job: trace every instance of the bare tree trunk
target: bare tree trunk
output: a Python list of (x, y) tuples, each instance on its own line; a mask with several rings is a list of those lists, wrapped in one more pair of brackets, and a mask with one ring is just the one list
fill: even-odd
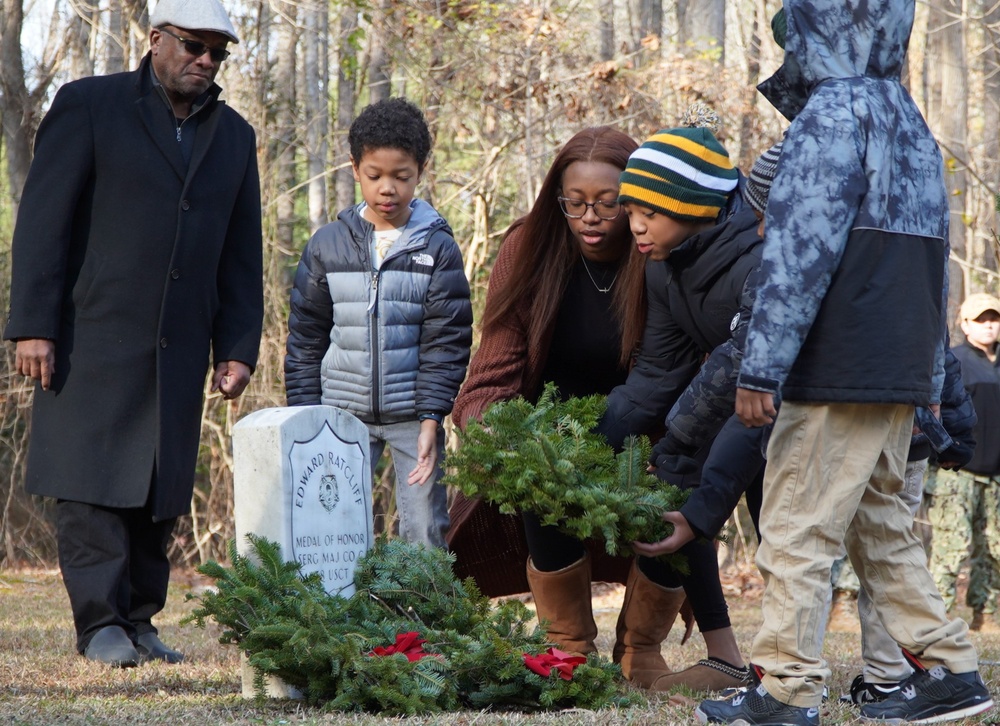
[(348, 140), (348, 131), (354, 116), (355, 100), (355, 75), (356, 71), (355, 52), (351, 40), (357, 29), (356, 12), (351, 3), (344, 3), (340, 11), (339, 24), (337, 101), (337, 116), (334, 140), (333, 159), (336, 171), (334, 176), (335, 206), (338, 211), (353, 205), (355, 201), (355, 184), (350, 163), (350, 152)]
[(107, 19), (108, 20), (107, 33), (105, 40), (105, 72), (109, 74), (125, 71), (125, 46), (128, 24), (120, 2), (112, 1), (109, 7)]
[(984, 80), (983, 119), (982, 177), (991, 188), (993, 203), (989, 208), (984, 225), (989, 232), (990, 238), (994, 243), (992, 268), (996, 266), (997, 261), (995, 257), (1000, 251), (997, 247), (998, 239), (997, 209), (1000, 199), (997, 195), (1000, 190), (1000, 105), (1000, 4), (994, 0), (985, 0), (984, 30), (983, 76)]
[(98, 21), (97, 9), (86, 0), (71, 0), (70, 5), (74, 13), (69, 19), (69, 26), (67, 30), (67, 52), (69, 63), (69, 74), (71, 79), (77, 79), (94, 75), (94, 58), (91, 51), (92, 25)]
[(0, 120), (7, 165), (8, 185), (11, 202), (11, 218), (16, 218), (17, 209), (31, 160), (34, 137), (41, 118), (41, 106), (65, 51), (55, 19), (59, 16), (55, 10), (39, 66), (35, 69), (36, 85), (32, 90), (28, 88), (21, 48), (21, 36), (24, 24), (24, 11), (23, 0), (0, 0)]
[(297, 74), (296, 60), (299, 32), (296, 24), (298, 7), (297, 3), (283, 3), (280, 7), (282, 17), (277, 30), (278, 40), (277, 55), (273, 73), (274, 81), (274, 97), (272, 104), (275, 110), (275, 143), (274, 154), (277, 185), (276, 213), (277, 242), (287, 250), (295, 250), (294, 235), (295, 216), (294, 203), (294, 190), (296, 183), (295, 159), (297, 128), (296, 78)]
[(37, 124), (26, 82), (21, 49), (21, 35), (24, 19), (22, 0), (2, 0), (0, 20), (0, 118), (3, 124), (3, 139), (6, 155), (8, 182), (12, 206), (12, 216), (16, 217), (16, 213), (31, 159), (31, 143)]
[(386, 37), (388, 30), (387, 16), (393, 6), (391, 0), (379, 0), (375, 9), (369, 46), (370, 60), (368, 76), (369, 94), (369, 102), (372, 103), (389, 98), (391, 94), (391, 64), (387, 48)]
[(597, 7), (599, 18), (598, 22), (599, 26), (600, 40), (600, 58), (603, 60), (611, 60), (615, 54), (615, 42), (614, 37), (615, 33), (614, 14), (614, 0), (598, 0)]
[(747, 82), (743, 107), (740, 120), (739, 141), (740, 154), (739, 166), (743, 169), (750, 169), (755, 157), (752, 146), (758, 114), (757, 106), (758, 94), (756, 87), (760, 79), (761, 39), (759, 30), (765, 9), (763, 2), (756, 2), (754, 9), (752, 24), (748, 45), (747, 72)]
[[(637, 35), (638, 41), (635, 45), (635, 50), (640, 50), (643, 39), (651, 36), (662, 38), (663, 32), (663, 11), (662, 0), (638, 0), (638, 18), (639, 22)], [(658, 52), (647, 54), (649, 55), (658, 55)]]
[(149, 17), (146, 0), (122, 0), (122, 28), (123, 56), (128, 69), (137, 67), (139, 61), (146, 51), (146, 38), (148, 37)]
[(684, 54), (702, 56), (709, 54), (713, 60), (717, 59), (720, 63), (724, 62), (725, 18), (725, 0), (677, 0), (676, 6), (679, 31), (678, 42)]
[[(952, 257), (974, 265), (967, 242), (966, 205), (968, 186), (966, 169), (967, 155), (968, 90), (965, 39), (965, 22), (961, 0), (940, 0), (930, 6), (928, 33), (928, 51), (925, 60), (928, 68), (936, 68), (940, 75), (940, 94), (935, 94), (931, 85), (928, 95), (931, 125), (937, 132), (945, 160), (945, 177), (950, 203), (950, 240)], [(965, 265), (959, 270), (951, 270), (950, 305), (957, 306), (970, 288), (969, 268)]]
[(328, 221), (326, 178), (329, 122), (328, 65), (325, 60), (328, 56), (329, 5), (323, 0), (303, 7), (305, 30), (303, 40), (303, 61), (305, 126), (305, 147), (307, 168), (308, 192), (309, 228), (311, 232)]

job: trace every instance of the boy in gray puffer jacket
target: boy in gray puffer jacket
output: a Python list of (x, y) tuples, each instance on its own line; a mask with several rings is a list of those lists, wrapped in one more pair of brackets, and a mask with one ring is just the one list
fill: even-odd
[(366, 107), (351, 126), (349, 136), (354, 177), (359, 182), (364, 202), (340, 212), (336, 221), (317, 230), (303, 252), (291, 294), (284, 376), (288, 405), (330, 405), (352, 413), (368, 425), (373, 468), (388, 443), (396, 474), (396, 502), (400, 517), (400, 536), (409, 541), (443, 548), (449, 523), (445, 488), (439, 483), (444, 447), (443, 418), (450, 413), (470, 357), (472, 315), (469, 290), (461, 254), (446, 222), (429, 204), (413, 197), (430, 151), (430, 134), (420, 110), (402, 98), (392, 98)]

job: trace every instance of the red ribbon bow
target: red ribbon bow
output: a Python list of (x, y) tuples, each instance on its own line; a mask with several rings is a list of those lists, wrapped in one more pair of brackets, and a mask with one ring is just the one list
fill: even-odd
[(557, 673), (563, 680), (571, 680), (573, 671), (577, 666), (586, 663), (587, 658), (580, 656), (574, 656), (555, 648), (549, 648), (546, 652), (535, 656), (524, 653), (523, 657), (525, 665), (534, 672), (544, 677), (549, 677), (554, 669)]
[(432, 654), (424, 652), (422, 646), (427, 640), (419, 638), (419, 633), (410, 631), (412, 632), (397, 634), (395, 644), (387, 647), (383, 646), (379, 646), (367, 654), (370, 656), (386, 656), (401, 653), (411, 662), (417, 661)]

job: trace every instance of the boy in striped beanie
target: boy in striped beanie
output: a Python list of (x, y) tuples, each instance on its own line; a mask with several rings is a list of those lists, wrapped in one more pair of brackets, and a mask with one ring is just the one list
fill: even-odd
[[(619, 201), (624, 205), (638, 249), (649, 256), (646, 266), (648, 309), (645, 337), (626, 383), (610, 392), (606, 412), (597, 429), (615, 447), (630, 434), (650, 430), (666, 421), (668, 432), (654, 450), (654, 455), (695, 463), (694, 472), (655, 463), (658, 477), (683, 488), (699, 487), (700, 479), (695, 453), (709, 446), (720, 426), (732, 413), (735, 394), (733, 366), (739, 359), (753, 298), (762, 245), (755, 214), (737, 192), (740, 176), (724, 148), (709, 129), (684, 127), (660, 130), (633, 152), (620, 178)], [(680, 687), (705, 692), (746, 685), (750, 676), (734, 637), (718, 573), (718, 564), (711, 541), (694, 533), (677, 549), (689, 562), (689, 575), (668, 569), (652, 556), (639, 557), (626, 591), (626, 605), (619, 620), (620, 645), (613, 656), (630, 682), (650, 690), (665, 691)], [(683, 588), (706, 644), (707, 657), (682, 670), (668, 669), (659, 654), (661, 642), (671, 627), (662, 614), (640, 606), (649, 587)], [(707, 514), (706, 506), (697, 505), (678, 520), (690, 533)], [(654, 545), (633, 544), (637, 552)]]
[(776, 174), (778, 162), (783, 142), (779, 141), (764, 152), (755, 162), (752, 167), (748, 178), (742, 190), (743, 198), (754, 210), (757, 214), (759, 219), (763, 220), (770, 190)]
[(640, 251), (657, 260), (666, 259), (670, 252), (691, 235), (715, 225), (738, 183), (739, 173), (730, 160), (728, 153), (708, 128), (674, 128), (659, 131), (646, 140), (631, 156), (620, 178), (619, 201), (625, 206)]

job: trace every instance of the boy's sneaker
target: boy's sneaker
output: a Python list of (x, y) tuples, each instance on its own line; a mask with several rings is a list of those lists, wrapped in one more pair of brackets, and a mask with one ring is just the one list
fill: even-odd
[(852, 682), (849, 693), (842, 694), (839, 700), (845, 703), (850, 703), (861, 705), (883, 701), (897, 693), (900, 689), (900, 682), (884, 683), (871, 683), (864, 680), (863, 674), (859, 674)]
[(863, 705), (860, 713), (864, 720), (894, 723), (932, 723), (962, 719), (985, 711), (993, 706), (993, 701), (978, 671), (960, 674), (955, 674), (942, 666), (936, 666), (928, 670), (920, 669), (900, 685), (898, 692), (882, 701)]
[(782, 703), (769, 694), (761, 683), (755, 688), (739, 694), (728, 700), (703, 701), (695, 711), (695, 715), (700, 723), (737, 723), (749, 726), (819, 726), (819, 709), (790, 706)]

